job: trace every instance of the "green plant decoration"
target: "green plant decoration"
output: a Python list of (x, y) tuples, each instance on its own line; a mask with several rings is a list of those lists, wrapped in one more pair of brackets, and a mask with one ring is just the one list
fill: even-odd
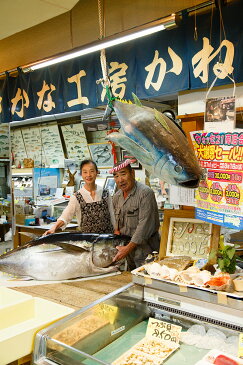
[(222, 234), (220, 237), (219, 245), (219, 249), (217, 252), (213, 251), (210, 254), (209, 259), (214, 257), (217, 256), (217, 263), (221, 271), (226, 273), (233, 274), (236, 270), (236, 251), (235, 246), (229, 245), (225, 245), (224, 242), (224, 237)]

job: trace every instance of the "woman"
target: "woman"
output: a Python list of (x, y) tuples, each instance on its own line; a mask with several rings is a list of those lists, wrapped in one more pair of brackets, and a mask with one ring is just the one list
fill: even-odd
[(65, 229), (66, 225), (70, 222), (74, 215), (76, 216), (81, 233), (113, 233), (114, 217), (111, 195), (110, 197), (108, 190), (104, 190), (95, 184), (96, 178), (98, 174), (98, 168), (94, 161), (90, 160), (85, 160), (81, 162), (80, 169), (81, 175), (85, 185), (77, 192), (73, 195), (71, 197), (68, 205), (51, 229), (47, 230), (44, 235), (55, 233), (58, 228)]

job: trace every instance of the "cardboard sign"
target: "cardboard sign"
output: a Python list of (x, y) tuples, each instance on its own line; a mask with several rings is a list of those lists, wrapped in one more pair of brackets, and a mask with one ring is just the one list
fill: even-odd
[(100, 303), (96, 308), (95, 306), (95, 313), (99, 316), (108, 320), (109, 320), (110, 324), (112, 324), (114, 323), (118, 313), (118, 307), (110, 305), (104, 303)]
[(146, 336), (150, 337), (155, 338), (164, 342), (170, 342), (179, 343), (180, 338), (180, 334), (182, 327), (163, 321), (152, 318), (149, 318), (148, 326), (147, 327)]

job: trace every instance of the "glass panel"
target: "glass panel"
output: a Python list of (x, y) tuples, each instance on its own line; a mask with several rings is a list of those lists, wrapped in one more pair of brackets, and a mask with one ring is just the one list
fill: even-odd
[[(74, 313), (66, 320), (62, 320), (60, 324), (51, 326), (45, 334), (45, 355), (47, 360), (63, 365), (86, 365), (109, 364), (133, 364), (137, 362), (118, 361), (115, 361), (145, 337), (149, 317), (182, 326), (182, 333), (179, 348), (166, 358), (168, 350), (154, 347), (157, 337), (152, 338), (155, 342), (146, 346), (148, 350), (158, 354), (160, 361), (167, 365), (194, 365), (212, 350), (223, 351), (237, 357), (238, 339), (239, 332), (208, 323), (204, 323), (179, 313), (171, 313), (155, 305), (149, 306), (143, 299), (143, 287), (133, 285), (127, 289), (85, 310), (81, 310)], [(152, 365), (157, 364), (153, 357)], [(44, 348), (43, 343), (40, 348)]]

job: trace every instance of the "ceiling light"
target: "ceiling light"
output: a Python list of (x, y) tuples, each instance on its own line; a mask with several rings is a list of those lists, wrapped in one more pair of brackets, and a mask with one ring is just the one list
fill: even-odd
[(177, 24), (178, 17), (174, 13), (171, 16), (154, 21), (143, 25), (115, 35), (111, 37), (104, 38), (102, 41), (98, 41), (91, 44), (85, 46), (76, 51), (43, 61), (38, 63), (23, 67), (22, 70), (26, 72), (35, 70), (62, 62), (71, 59), (84, 55), (91, 53), (127, 42), (135, 39), (166, 29), (174, 28)]

